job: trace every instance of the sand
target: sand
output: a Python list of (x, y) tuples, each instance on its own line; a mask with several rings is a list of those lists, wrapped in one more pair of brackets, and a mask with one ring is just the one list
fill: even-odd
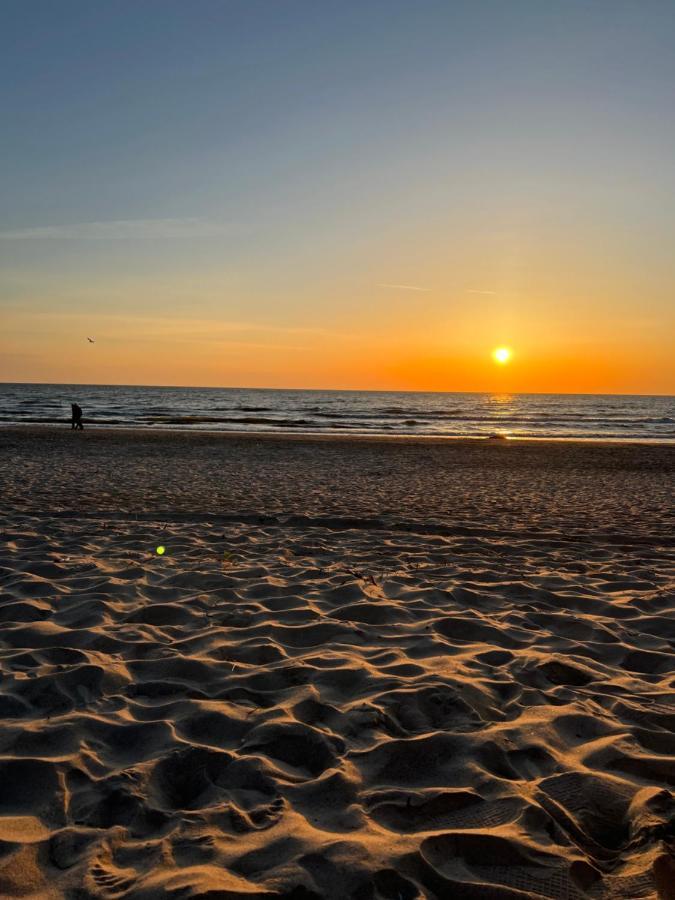
[(0, 898), (254, 898), (386, 900), (421, 898), (627, 898), (675, 898), (675, 548), (672, 500), (675, 449), (660, 446), (486, 441), (312, 440), (42, 428), (0, 430)]

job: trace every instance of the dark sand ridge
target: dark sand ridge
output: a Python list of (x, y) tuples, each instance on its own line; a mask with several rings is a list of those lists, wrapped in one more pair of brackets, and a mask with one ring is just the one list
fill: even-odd
[(673, 479), (675, 450), (662, 446), (524, 442), (296, 440), (190, 434), (16, 429), (0, 431), (2, 514), (0, 558), (0, 896), (135, 898), (171, 896), (326, 898), (643, 898), (674, 896), (675, 724)]

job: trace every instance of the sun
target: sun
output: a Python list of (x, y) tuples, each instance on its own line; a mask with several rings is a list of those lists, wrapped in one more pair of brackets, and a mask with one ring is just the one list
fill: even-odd
[(492, 356), (495, 362), (501, 365), (505, 365), (510, 361), (512, 356), (512, 352), (510, 348), (502, 346), (494, 349), (492, 353)]

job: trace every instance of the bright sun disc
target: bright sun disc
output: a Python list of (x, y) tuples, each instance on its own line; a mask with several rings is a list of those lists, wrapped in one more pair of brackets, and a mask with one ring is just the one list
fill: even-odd
[(508, 363), (511, 358), (512, 354), (511, 350), (507, 347), (499, 347), (494, 350), (492, 354), (494, 361), (502, 365)]

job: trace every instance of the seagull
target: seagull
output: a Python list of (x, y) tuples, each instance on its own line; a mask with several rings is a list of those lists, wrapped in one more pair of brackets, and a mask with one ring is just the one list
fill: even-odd
[(88, 342), (93, 343), (95, 343), (95, 340), (93, 338), (89, 337), (87, 337)]

